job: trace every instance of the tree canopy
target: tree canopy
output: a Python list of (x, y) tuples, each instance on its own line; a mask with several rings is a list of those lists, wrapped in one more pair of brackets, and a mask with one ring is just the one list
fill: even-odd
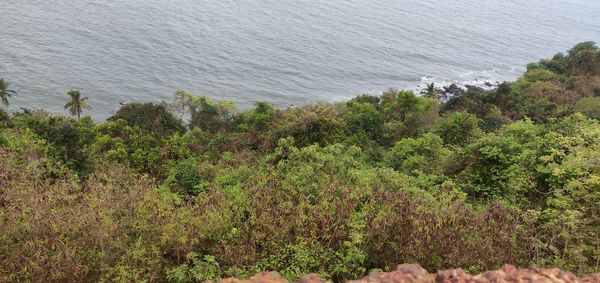
[(236, 276), (244, 279), (259, 271), (276, 270), (291, 280), (313, 272), (334, 283), (361, 277), (373, 270), (393, 270), (398, 263), (418, 263), (430, 270), (461, 267), (470, 272), (495, 269), (507, 263), (523, 266), (560, 267), (578, 273), (597, 272), (600, 268), (600, 119), (598, 111), (600, 92), (600, 50), (587, 41), (562, 54), (529, 65), (526, 72), (514, 82), (501, 83), (495, 90), (469, 89), (442, 102), (434, 95), (419, 96), (410, 91), (392, 89), (380, 95), (365, 94), (342, 103), (324, 103), (278, 109), (263, 101), (248, 109), (237, 109), (233, 102), (220, 101), (178, 89), (172, 103), (133, 103), (124, 105), (113, 117), (101, 122), (79, 117), (87, 99), (73, 91), (67, 107), (75, 118), (56, 116), (35, 109), (9, 114), (0, 109), (0, 281), (125, 281), (195, 282)]

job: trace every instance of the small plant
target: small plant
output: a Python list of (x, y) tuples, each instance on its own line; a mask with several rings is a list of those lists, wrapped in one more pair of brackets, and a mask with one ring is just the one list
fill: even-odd
[(187, 254), (186, 259), (187, 259), (187, 263), (181, 265), (171, 269), (167, 273), (167, 279), (171, 282), (179, 283), (192, 282), (202, 282), (208, 280), (212, 280), (216, 281), (220, 279), (221, 273), (219, 265), (214, 256), (207, 255), (201, 256), (196, 253), (192, 252)]

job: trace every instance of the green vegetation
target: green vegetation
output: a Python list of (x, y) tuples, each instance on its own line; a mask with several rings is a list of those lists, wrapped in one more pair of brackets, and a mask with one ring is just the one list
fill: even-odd
[(0, 78), (0, 99), (2, 106), (8, 106), (9, 104), (8, 97), (9, 99), (12, 95), (16, 95), (16, 91), (8, 89), (11, 83), (2, 78), (1, 80)]
[(81, 95), (79, 91), (70, 90), (68, 93), (72, 100), (65, 104), (64, 108), (69, 110), (70, 114), (73, 116), (77, 116), (78, 119), (80, 119), (83, 110), (90, 110), (93, 108), (85, 101), (89, 98), (87, 97), (81, 97)]
[[(382, 96), (362, 95), (344, 103), (311, 105), (279, 110), (259, 102), (254, 108), (240, 111), (231, 102), (217, 101), (178, 89), (173, 104), (127, 104), (106, 122), (98, 123), (80, 115), (86, 100), (73, 92), (68, 108), (77, 119), (49, 115), (43, 111), (28, 111), (9, 115), (0, 109), (0, 281), (146, 281), (195, 282), (232, 276), (246, 277), (259, 271), (277, 270), (291, 280), (312, 272), (336, 282), (365, 275), (372, 269), (391, 270), (398, 263), (418, 263), (429, 269), (460, 267), (472, 272), (498, 268), (505, 263), (559, 267), (579, 273), (600, 272), (600, 73), (600, 52), (592, 42), (577, 45), (567, 53), (529, 65), (527, 72), (514, 83), (504, 83), (491, 92), (473, 88), (441, 104), (432, 84), (423, 98), (409, 91), (388, 90)], [(10, 94), (3, 79), (2, 101)]]

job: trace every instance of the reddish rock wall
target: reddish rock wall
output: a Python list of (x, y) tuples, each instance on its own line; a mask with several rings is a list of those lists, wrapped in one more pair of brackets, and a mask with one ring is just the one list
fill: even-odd
[[(419, 265), (408, 264), (398, 265), (396, 271), (390, 272), (375, 272), (359, 280), (351, 281), (348, 283), (379, 283), (383, 282), (398, 283), (429, 282), (427, 283), (468, 283), (509, 282), (540, 282), (544, 283), (579, 282), (585, 283), (590, 282), (600, 282), (600, 273), (594, 275), (579, 277), (569, 272), (566, 272), (560, 269), (519, 269), (510, 265), (506, 265), (498, 270), (485, 272), (478, 275), (471, 275), (466, 273), (461, 269), (441, 270), (434, 274), (429, 273)], [(277, 272), (265, 272), (256, 275), (247, 280), (241, 280), (233, 278), (223, 279), (221, 283), (290, 283)], [(309, 275), (297, 281), (299, 283), (318, 283), (327, 282), (314, 275)]]

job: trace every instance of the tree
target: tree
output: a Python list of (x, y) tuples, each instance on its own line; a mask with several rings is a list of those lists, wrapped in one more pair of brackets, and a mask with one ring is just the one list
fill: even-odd
[[(72, 170), (78, 173), (79, 177), (86, 178), (93, 168), (93, 159), (88, 149), (88, 145), (93, 141), (94, 137), (90, 136), (92, 129), (92, 125), (85, 125), (85, 123), (73, 121), (73, 120), (62, 116), (38, 115), (29, 117), (28, 127), (38, 136), (46, 140), (49, 147), (46, 154), (54, 163), (61, 162), (55, 169), (63, 165)], [(49, 170), (48, 175), (57, 177), (57, 171)]]
[(115, 115), (109, 118), (109, 120), (115, 120), (122, 119), (126, 121), (128, 125), (136, 126), (145, 131), (156, 134), (157, 136), (164, 137), (170, 136), (176, 133), (183, 133), (185, 129), (181, 120), (176, 117), (167, 109), (166, 104), (158, 104), (147, 102), (149, 103), (132, 103), (122, 106)]
[(432, 83), (428, 83), (426, 89), (423, 89), (421, 92), (422, 95), (426, 98), (439, 99), (439, 93), (438, 95), (436, 88), (435, 90), (435, 85), (432, 81)]
[(175, 93), (175, 99), (171, 106), (175, 111), (184, 114), (188, 114), (190, 118), (190, 128), (194, 127), (198, 127), (208, 132), (213, 133), (221, 132), (227, 130), (230, 126), (232, 115), (236, 110), (235, 103), (230, 101), (222, 101), (214, 100), (208, 97), (202, 96), (198, 96), (184, 90), (177, 90)]
[(383, 133), (383, 128), (384, 122), (382, 117), (373, 104), (350, 101), (347, 104), (348, 108), (348, 112), (343, 116), (346, 123), (346, 130), (349, 135), (361, 133), (373, 140), (378, 141), (380, 140)]
[(408, 115), (408, 114), (417, 110), (418, 106), (422, 101), (419, 97), (415, 96), (412, 91), (400, 91), (396, 89), (392, 88), (382, 94), (381, 104), (382, 112), (386, 121), (395, 120), (401, 121), (403, 122)]
[(413, 174), (415, 170), (429, 174), (440, 173), (447, 157), (450, 156), (450, 150), (444, 146), (442, 138), (435, 134), (431, 133), (425, 133), (422, 137), (416, 138), (406, 138), (399, 141), (387, 152), (385, 159), (385, 163), (397, 171), (409, 174)]
[(7, 106), (9, 105), (8, 98), (12, 96), (17, 94), (16, 91), (8, 89), (11, 83), (4, 79), (0, 79), (0, 98), (2, 105)]
[(455, 112), (446, 117), (438, 126), (437, 133), (443, 139), (446, 144), (459, 145), (465, 145), (471, 141), (480, 134), (479, 121), (476, 116), (465, 111)]
[(583, 42), (579, 43), (573, 47), (573, 48), (568, 51), (569, 56), (573, 56), (583, 51), (588, 50), (598, 51), (598, 47), (597, 47), (595, 42), (591, 41), (585, 41), (587, 42)]
[(82, 98), (80, 93), (81, 92), (72, 90), (67, 93), (71, 97), (71, 101), (66, 104), (65, 105), (65, 109), (68, 109), (72, 116), (76, 115), (79, 120), (83, 109), (90, 110), (93, 108), (85, 101), (89, 98), (88, 97), (84, 97)]

